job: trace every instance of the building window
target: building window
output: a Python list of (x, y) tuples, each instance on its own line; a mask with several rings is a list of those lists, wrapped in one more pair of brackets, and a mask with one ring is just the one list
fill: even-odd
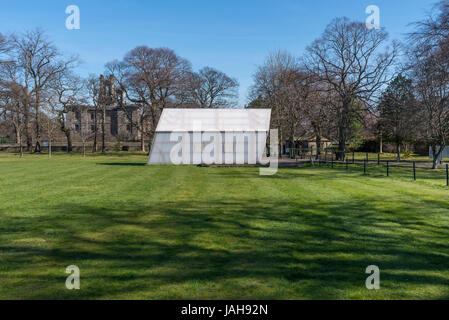
[(127, 131), (129, 132), (133, 131), (132, 130), (131, 124), (128, 124), (127, 127)]
[(92, 111), (91, 116), (91, 120), (94, 120), (94, 113)]
[(75, 131), (79, 131), (80, 126), (78, 125), (80, 124), (75, 124)]
[(95, 126), (93, 125), (91, 125), (91, 131), (94, 132), (95, 130)]

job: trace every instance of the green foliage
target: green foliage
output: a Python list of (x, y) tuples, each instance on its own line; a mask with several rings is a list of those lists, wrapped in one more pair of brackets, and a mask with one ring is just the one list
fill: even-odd
[(113, 148), (114, 152), (119, 152), (121, 148), (121, 146), (120, 142), (116, 142), (118, 143), (115, 143)]
[(246, 107), (247, 108), (269, 108), (265, 102), (261, 95), (259, 95), (256, 99), (252, 100)]
[(351, 106), (352, 111), (349, 115), (348, 132), (348, 136), (347, 145), (348, 143), (351, 150), (356, 150), (362, 145), (364, 140), (363, 129), (363, 121), (362, 123), (363, 115), (363, 111), (364, 105), (359, 101), (354, 101)]
[(388, 87), (382, 95), (378, 108), (380, 119), (378, 123), (378, 128), (382, 133), (384, 141), (389, 142), (393, 142), (397, 144), (402, 144), (406, 142), (412, 142), (415, 136), (419, 122), (418, 117), (418, 107), (413, 92), (412, 81), (399, 74), (389, 85)]
[(403, 152), (401, 153), (404, 158), (408, 158), (412, 156), (413, 155), (413, 151), (407, 150), (403, 150), (405, 151), (401, 151)]
[(7, 137), (0, 137), (0, 144), (6, 144), (13, 143), (13, 140)]

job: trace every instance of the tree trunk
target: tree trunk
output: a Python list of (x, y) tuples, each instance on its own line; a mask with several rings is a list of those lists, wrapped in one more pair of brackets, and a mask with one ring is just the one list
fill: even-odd
[(336, 156), (336, 160), (344, 161), (345, 159), (346, 145), (346, 134), (347, 126), (346, 128), (347, 123), (346, 118), (345, 111), (343, 111), (341, 117), (340, 115), (339, 134), (339, 141), (338, 148)]
[(341, 127), (339, 131), (340, 131), (339, 138), (339, 142), (338, 149), (336, 157), (337, 160), (343, 161), (345, 160), (346, 142), (346, 129), (345, 127)]
[(21, 138), (20, 133), (20, 129), (16, 126), (14, 126), (15, 131), (16, 135), (16, 143), (18, 143), (19, 145)]
[(350, 107), (352, 101), (351, 99), (346, 97), (343, 101), (343, 106), (339, 119), (339, 142), (338, 149), (336, 157), (336, 160), (344, 161), (346, 157), (346, 149), (347, 135), (347, 131), (349, 123), (349, 119)]
[(290, 149), (289, 153), (289, 157), (292, 158), (294, 155), (294, 135), (291, 135), (289, 141), (290, 139), (289, 144), (289, 149)]
[(320, 135), (316, 135), (316, 160), (319, 160), (321, 153), (321, 137)]
[(315, 123), (312, 124), (314, 130), (316, 146), (317, 146), (316, 151), (316, 160), (319, 160), (322, 151), (321, 147), (322, 143), (322, 139), (321, 130), (320, 126)]
[(93, 142), (92, 153), (96, 153), (97, 151), (97, 134), (98, 130), (97, 113), (97, 109), (95, 109), (94, 118), (94, 137)]
[(396, 144), (397, 156), (397, 161), (400, 162), (401, 160), (401, 144), (399, 143)]
[(34, 152), (36, 153), (40, 153), (41, 151), (41, 147), (40, 143), (38, 139), (36, 139), (36, 143)]
[(283, 135), (281, 127), (279, 125), (278, 129), (279, 135), (279, 158), (281, 158), (282, 160), (283, 152)]
[(66, 127), (65, 117), (64, 116), (64, 112), (61, 112), (59, 115), (58, 119), (60, 126), (60, 130), (65, 134), (67, 142), (67, 152), (70, 153), (72, 152), (72, 144), (71, 133), (70, 128)]
[(20, 126), (16, 126), (16, 143), (20, 144), (19, 145), (19, 150), (20, 158), (23, 158), (23, 152), (22, 141), (21, 132), (21, 128)]
[(86, 155), (85, 140), (83, 138), (83, 155), (84, 159)]
[(106, 110), (104, 106), (102, 109), (102, 120), (101, 118), (102, 124), (101, 122), (102, 130), (102, 153), (104, 154), (106, 152), (105, 139), (105, 126)]
[(145, 152), (145, 142), (144, 135), (141, 131), (141, 137), (140, 142), (141, 152)]
[(380, 151), (379, 149), (380, 154), (383, 154), (383, 137), (381, 132), (380, 139)]
[(445, 146), (440, 146), (439, 150), (437, 152), (437, 146), (432, 146), (433, 158), (433, 162), (432, 169), (438, 169), (439, 167), (439, 159), (441, 154), (445, 148)]
[(24, 114), (24, 124), (26, 143), (26, 148), (28, 152), (31, 151), (32, 143), (32, 139), (30, 133), (29, 113), (28, 105), (26, 103)]
[(69, 129), (67, 129), (64, 131), (66, 136), (67, 142), (67, 152), (70, 153), (72, 152), (73, 148), (72, 144), (71, 133)]
[(152, 147), (153, 139), (155, 135), (155, 132), (153, 131), (151, 131), (148, 136), (148, 154), (150, 154)]
[(49, 138), (49, 149), (48, 154), (50, 159), (52, 156), (52, 145), (51, 138)]
[(35, 109), (35, 116), (36, 128), (35, 126), (36, 140), (35, 148), (34, 152), (36, 153), (40, 153), (41, 152), (40, 135), (40, 115), (39, 117), (40, 109), (40, 97), (39, 93), (36, 93), (36, 97), (35, 104), (36, 102)]
[(22, 142), (21, 139), (19, 144), (20, 152), (20, 158), (23, 158), (23, 149)]

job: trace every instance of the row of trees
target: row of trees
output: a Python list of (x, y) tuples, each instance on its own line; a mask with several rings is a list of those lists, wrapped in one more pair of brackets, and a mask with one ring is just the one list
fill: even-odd
[(105, 151), (105, 129), (106, 107), (115, 104), (127, 111), (127, 104), (139, 105), (141, 111), (137, 120), (129, 115), (129, 121), (141, 135), (141, 148), (145, 151), (145, 140), (151, 141), (162, 109), (166, 107), (188, 107), (211, 108), (234, 107), (237, 103), (238, 82), (224, 73), (209, 67), (204, 68), (197, 72), (193, 71), (189, 62), (179, 56), (172, 50), (164, 48), (151, 48), (143, 46), (131, 50), (122, 60), (106, 63), (106, 73), (119, 94), (107, 95), (98, 75), (92, 75), (86, 79), (77, 76), (74, 72), (80, 61), (76, 56), (66, 57), (48, 40), (43, 31), (38, 29), (19, 36), (15, 35), (5, 36), (0, 34), (0, 124), (5, 124), (14, 131), (16, 140), (22, 152), (22, 143), (28, 151), (40, 152), (44, 132), (50, 143), (55, 132), (63, 133), (66, 138), (68, 152), (72, 150), (73, 128), (68, 125), (67, 116), (70, 110), (89, 105), (95, 109), (94, 132), (81, 128), (77, 134), (85, 146), (87, 140), (93, 140), (93, 151), (97, 150), (97, 140), (101, 139), (101, 150)]
[[(198, 72), (193, 71), (189, 62), (175, 54), (174, 50), (163, 48), (150, 48), (146, 46), (140, 46), (127, 53), (123, 59), (110, 62), (106, 65), (107, 73), (112, 76), (117, 86), (126, 99), (121, 99), (143, 107), (138, 122), (129, 117), (129, 121), (137, 128), (142, 137), (146, 136), (151, 143), (162, 109), (167, 107), (228, 108), (235, 107), (237, 103), (239, 83), (224, 73), (209, 67), (205, 67)], [(143, 151), (145, 147), (142, 140), (141, 146)]]
[[(382, 141), (395, 143), (399, 159), (402, 145), (419, 141), (433, 148), (434, 167), (438, 167), (438, 159), (449, 138), (449, 0), (439, 1), (434, 13), (422, 21), (415, 23), (415, 29), (405, 45), (389, 41), (386, 30), (368, 29), (364, 23), (342, 18), (335, 19), (327, 26), (322, 35), (309, 46), (302, 58), (280, 51), (270, 55), (254, 74), (254, 83), (250, 91), (251, 100), (250, 107), (267, 107), (272, 109), (272, 126), (279, 129), (281, 143), (286, 141), (294, 148), (297, 136), (313, 134), (320, 154), (321, 142), (325, 136), (337, 142), (337, 158), (344, 161), (348, 146), (359, 140), (363, 127)], [(83, 129), (78, 133), (84, 145), (88, 139), (93, 139), (93, 151), (97, 150), (97, 139), (101, 139), (101, 149), (105, 152), (105, 128), (106, 106), (117, 103), (125, 112), (129, 104), (138, 105), (141, 111), (137, 119), (126, 113), (132, 126), (140, 133), (142, 151), (146, 149), (145, 140), (151, 142), (162, 108), (175, 107), (223, 108), (236, 106), (238, 82), (218, 70), (207, 67), (195, 73), (188, 61), (169, 49), (141, 46), (129, 51), (122, 59), (106, 63), (106, 75), (117, 89), (117, 95), (107, 95), (97, 74), (83, 80), (73, 72), (80, 62), (76, 56), (65, 57), (48, 39), (42, 31), (36, 30), (20, 35), (0, 36), (0, 123), (6, 123), (13, 129), (16, 141), (28, 150), (40, 151), (43, 132), (50, 138), (57, 130), (65, 135), (69, 152), (72, 148), (73, 129), (68, 124), (67, 115), (75, 106), (90, 105), (95, 108), (95, 131), (89, 135)]]
[(364, 23), (342, 18), (335, 19), (327, 27), (321, 36), (308, 47), (304, 56), (297, 58), (287, 52), (272, 53), (254, 75), (254, 83), (251, 89), (251, 107), (268, 107), (272, 109), (273, 124), (279, 129), (281, 142), (286, 140), (293, 148), (296, 136), (313, 132), (319, 149), (324, 136), (338, 142), (337, 159), (344, 160), (348, 147), (360, 133), (361, 127), (370, 128), (380, 141), (393, 142), (397, 147), (399, 159), (403, 143), (421, 141), (434, 149), (434, 168), (438, 167), (438, 159), (449, 138), (449, 22), (449, 0), (439, 2), (434, 13), (424, 20), (415, 24), (415, 31), (409, 35), (409, 42), (405, 45), (389, 41), (386, 30), (369, 30)]

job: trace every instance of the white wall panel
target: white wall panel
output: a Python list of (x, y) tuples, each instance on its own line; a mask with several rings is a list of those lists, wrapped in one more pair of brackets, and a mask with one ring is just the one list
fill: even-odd
[(265, 152), (267, 134), (264, 132), (210, 132), (196, 133), (188, 132), (169, 133), (157, 132), (154, 141), (148, 162), (148, 164), (173, 164), (177, 165), (182, 164), (186, 165), (207, 164), (225, 164), (229, 165), (254, 164), (259, 163), (260, 158)]

